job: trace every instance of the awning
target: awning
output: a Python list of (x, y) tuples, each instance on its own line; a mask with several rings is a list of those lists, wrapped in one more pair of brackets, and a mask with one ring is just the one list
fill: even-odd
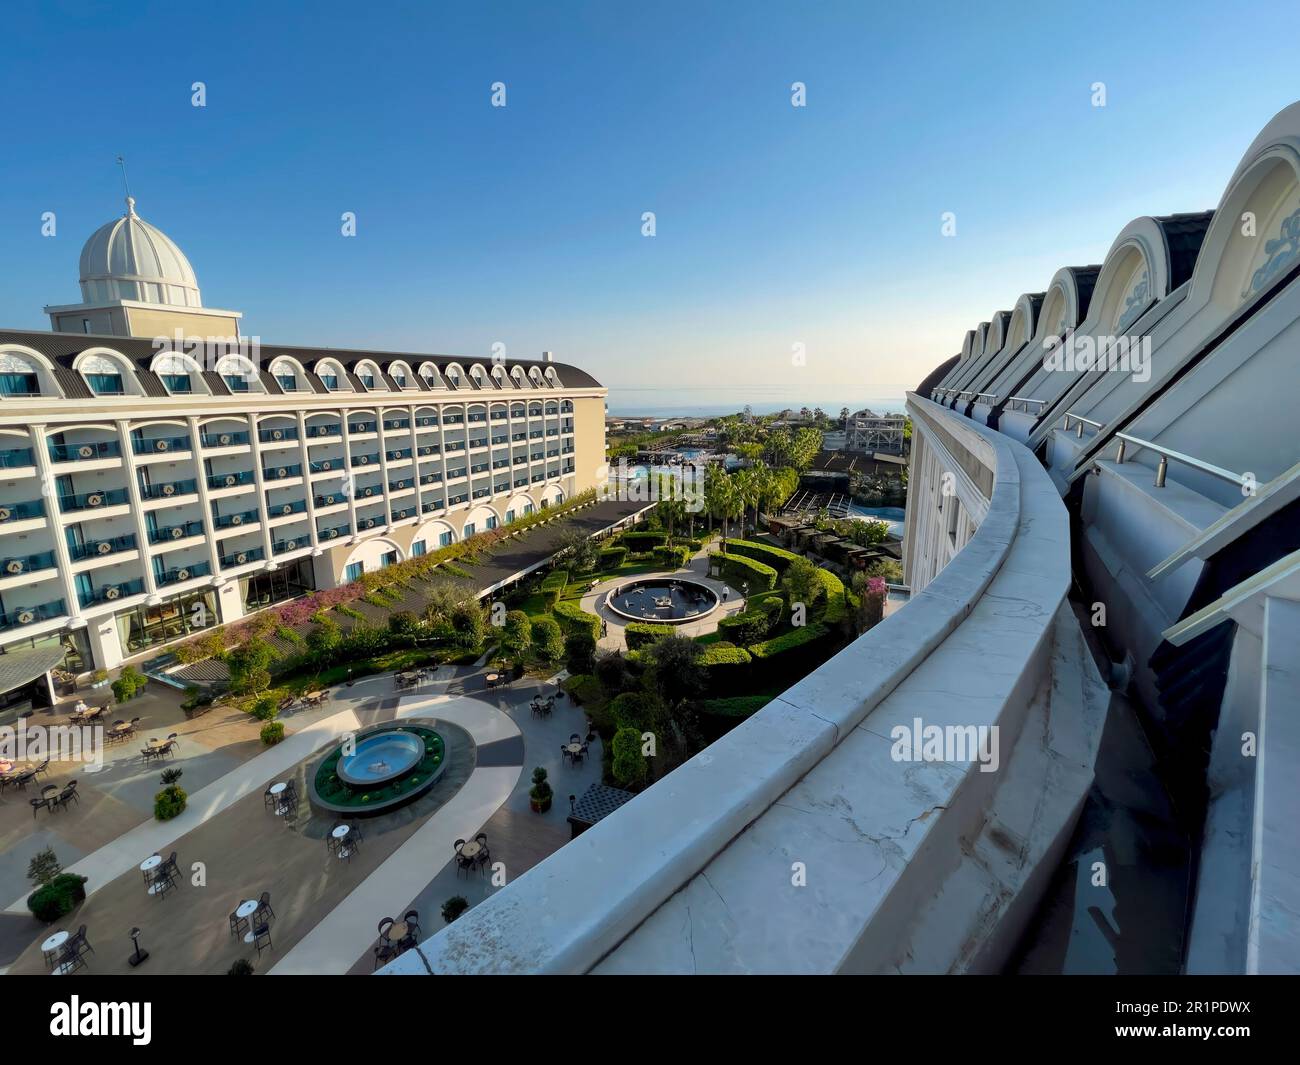
[(66, 648), (58, 644), (48, 646), (14, 649), (0, 655), (0, 695), (6, 694), (27, 684), (59, 666), (64, 660)]

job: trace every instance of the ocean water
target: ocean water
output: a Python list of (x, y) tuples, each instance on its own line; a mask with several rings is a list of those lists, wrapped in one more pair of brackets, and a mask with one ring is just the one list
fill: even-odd
[(675, 393), (671, 390), (637, 389), (623, 390), (611, 387), (607, 402), (609, 416), (617, 417), (714, 417), (739, 413), (748, 402), (754, 414), (771, 414), (789, 408), (797, 412), (803, 407), (819, 408), (832, 417), (838, 417), (840, 410), (847, 405), (852, 413), (867, 408), (879, 413), (903, 413), (905, 404), (904, 396), (825, 399), (794, 397), (772, 399), (770, 392), (758, 397), (747, 396), (742, 388), (712, 403), (699, 403), (699, 397)]

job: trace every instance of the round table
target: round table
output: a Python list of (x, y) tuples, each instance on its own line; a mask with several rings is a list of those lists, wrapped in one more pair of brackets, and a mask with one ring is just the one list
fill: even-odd
[(305, 693), (305, 698), (315, 701), (325, 698), (326, 692), (317, 690), (318, 691), (312, 691)]
[(41, 948), (44, 953), (52, 953), (58, 950), (69, 938), (69, 933), (64, 930), (60, 930), (49, 936), (42, 944)]
[(337, 851), (338, 856), (341, 858), (347, 856), (347, 845), (345, 841), (350, 831), (350, 826), (344, 824), (336, 826), (332, 831), (331, 834), (334, 839), (341, 841)]
[(583, 745), (579, 742), (564, 744), (562, 749), (571, 755), (576, 755), (581, 753)]
[[(257, 911), (259, 904), (256, 900), (247, 900), (242, 902), (235, 912), (237, 918), (251, 918), (253, 914)], [(255, 938), (250, 919), (250, 931), (243, 937), (246, 943), (253, 943)]]
[(396, 921), (385, 931), (385, 936), (390, 942), (397, 943), (408, 934), (408, 924), (404, 921)]
[(283, 815), (286, 811), (285, 806), (279, 801), (280, 797), (287, 789), (287, 782), (275, 782), (268, 790), (275, 801), (275, 805), (274, 810), (277, 815)]
[[(159, 867), (163, 860), (160, 855), (154, 854), (141, 863), (139, 867), (141, 872), (144, 874), (146, 883), (150, 880), (149, 874)], [(151, 895), (155, 895), (157, 889), (157, 885), (150, 885), (147, 892)]]
[(462, 857), (469, 858), (477, 857), (483, 846), (477, 841), (469, 841), (461, 846), (459, 853)]
[(491, 673), (486, 675), (485, 680), (489, 686), (497, 684), (500, 678), (499, 673)]

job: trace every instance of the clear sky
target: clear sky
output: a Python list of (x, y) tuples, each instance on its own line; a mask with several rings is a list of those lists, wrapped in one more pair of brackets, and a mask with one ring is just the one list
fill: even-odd
[[(77, 253), (88, 234), (124, 209), (116, 154), (125, 154), (140, 214), (170, 234), (194, 263), (206, 304), (245, 311), (246, 331), (275, 343), (487, 354), (496, 341), (521, 358), (549, 349), (611, 386), (611, 410), (775, 402), (852, 405), (900, 395), (958, 347), (966, 329), (1045, 285), (1058, 266), (1100, 262), (1116, 233), (1135, 215), (1210, 208), (1256, 132), (1298, 93), (1284, 44), (1300, 30), (1300, 4), (988, 4), (511, 2), (294, 4), (60, 3), (5, 5), (0, 200), (0, 326), (48, 329), (43, 305), (77, 301)], [(356, 212), (357, 237), (340, 236), (342, 212)], [(57, 237), (41, 237), (44, 211), (57, 213)], [(507, 107), (491, 107), (491, 83), (505, 83)], [(805, 82), (807, 107), (791, 107), (793, 82)], [(191, 106), (193, 82), (206, 83), (206, 107)], [(941, 236), (942, 214), (956, 213), (956, 236)], [(1092, 83), (1106, 84), (1106, 107), (1092, 106)], [(644, 211), (656, 213), (656, 236), (641, 235)]]

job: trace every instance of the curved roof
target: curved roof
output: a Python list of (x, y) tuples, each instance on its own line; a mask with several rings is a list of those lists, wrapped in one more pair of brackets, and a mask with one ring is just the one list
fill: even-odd
[(84, 244), (80, 258), (80, 279), (83, 295), (88, 303), (107, 298), (129, 299), (161, 304), (201, 306), (200, 293), (195, 273), (187, 257), (165, 233), (136, 215), (134, 198), (127, 197), (127, 214), (98, 228)]

